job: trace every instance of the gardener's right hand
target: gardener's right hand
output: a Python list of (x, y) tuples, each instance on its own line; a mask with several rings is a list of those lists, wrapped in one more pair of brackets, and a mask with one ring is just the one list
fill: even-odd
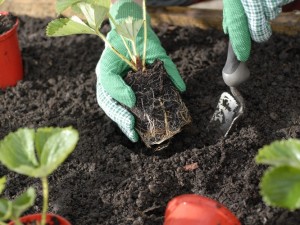
[[(132, 89), (125, 82), (123, 78), (130, 69), (127, 63), (123, 61), (106, 45), (106, 46), (96, 67), (97, 81), (97, 99), (100, 106), (111, 119), (116, 122), (125, 135), (133, 142), (138, 141), (138, 135), (134, 128), (135, 126), (135, 120), (133, 115), (129, 111), (119, 104), (120, 103), (130, 108), (134, 107), (136, 102), (136, 98)], [(149, 18), (148, 16), (147, 34), (147, 41), (146, 64), (151, 64), (157, 59), (161, 60), (164, 64), (165, 69), (174, 85), (181, 92), (185, 91), (186, 87), (175, 65), (162, 47), (158, 38), (150, 26)], [(112, 5), (110, 13), (117, 23), (119, 23), (130, 16), (136, 19), (142, 19), (143, 15), (141, 6), (137, 4), (132, 0), (120, 0)], [(116, 31), (113, 23), (111, 22), (112, 29), (107, 36), (107, 40), (123, 55), (128, 59), (130, 58), (122, 40)], [(138, 34), (136, 42), (137, 42), (137, 50), (142, 56), (144, 45), (144, 33), (142, 28)]]
[(225, 33), (228, 34), (235, 54), (239, 60), (244, 62), (249, 58), (251, 47), (251, 39), (257, 42), (262, 42), (267, 41), (270, 37), (272, 33), (271, 28), (269, 21), (276, 18), (281, 11), (283, 6), (293, 1), (294, 0), (223, 0), (223, 28)]

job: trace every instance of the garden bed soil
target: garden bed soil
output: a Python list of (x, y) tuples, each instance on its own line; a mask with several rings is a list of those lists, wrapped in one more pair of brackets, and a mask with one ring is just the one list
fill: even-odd
[[(226, 59), (228, 37), (218, 30), (201, 30), (197, 28), (185, 28), (163, 25), (156, 30), (165, 48), (176, 64), (187, 85), (187, 90), (182, 96), (192, 116), (192, 123), (173, 138), (168, 148), (157, 152), (147, 149), (142, 143), (132, 144), (97, 105), (95, 89), (96, 82), (95, 67), (105, 45), (95, 36), (84, 35), (58, 38), (49, 38), (45, 36), (45, 28), (50, 19), (37, 19), (21, 16), (20, 20), (19, 37), (24, 60), (25, 72), (24, 79), (15, 86), (0, 93), (0, 138), (21, 127), (64, 126), (73, 126), (79, 130), (80, 139), (76, 149), (62, 166), (49, 178), (50, 186), (50, 212), (61, 215), (68, 219), (75, 225), (89, 224), (110, 225), (146, 225), (163, 224), (163, 217), (167, 202), (177, 195), (188, 193), (197, 193), (217, 200), (225, 205), (246, 225), (300, 225), (300, 211), (290, 212), (265, 205), (259, 193), (259, 181), (266, 167), (255, 165), (254, 158), (258, 149), (274, 140), (300, 137), (300, 38), (274, 34), (268, 42), (263, 44), (253, 44), (252, 52), (248, 64), (251, 74), (250, 80), (241, 86), (240, 90), (247, 104), (247, 114), (226, 140), (213, 140), (206, 128), (222, 92), (229, 90), (222, 80), (221, 71)], [(0, 166), (0, 175), (8, 175), (8, 185), (4, 195), (12, 197), (23, 192), (30, 184), (38, 190), (36, 205), (28, 213), (41, 211), (41, 181), (12, 173)], [(108, 24), (103, 29), (108, 30)]]

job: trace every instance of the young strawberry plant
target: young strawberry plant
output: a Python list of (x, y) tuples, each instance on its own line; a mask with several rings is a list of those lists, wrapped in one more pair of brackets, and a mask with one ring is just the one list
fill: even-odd
[[(183, 102), (179, 93), (172, 83), (168, 74), (159, 58), (155, 58), (154, 62), (150, 64), (145, 63), (149, 53), (147, 53), (150, 26), (146, 13), (146, 4), (143, 0), (142, 13), (143, 15), (141, 19), (134, 18), (130, 15), (122, 21), (116, 19), (110, 12), (110, 0), (85, 0), (58, 0), (56, 6), (57, 13), (60, 14), (70, 7), (73, 13), (69, 18), (62, 18), (56, 19), (48, 24), (46, 32), (48, 36), (63, 36), (77, 34), (92, 34), (96, 35), (118, 56), (120, 60), (126, 63), (131, 69), (124, 78), (125, 82), (131, 87), (136, 96), (136, 104), (132, 107), (123, 105), (136, 116), (136, 129), (144, 142), (149, 147), (162, 143), (170, 138), (180, 131), (183, 126), (190, 123), (191, 119), (187, 108)], [(111, 24), (125, 47), (126, 51), (121, 53), (101, 32), (101, 26), (105, 18), (109, 18)], [(143, 48), (137, 48), (137, 37), (142, 37)], [(151, 33), (152, 42), (159, 42), (152, 30)], [(158, 52), (165, 54), (164, 51), (158, 50)]]
[(261, 191), (260, 192), (263, 197), (263, 199), (267, 204), (272, 206), (285, 208), (291, 210), (300, 209), (300, 140), (296, 139), (290, 139), (288, 140), (275, 141), (268, 145), (263, 147), (259, 151), (255, 159), (258, 164), (262, 164), (270, 166), (264, 174), (261, 181), (260, 186)]
[[(70, 127), (64, 128), (59, 128), (48, 127), (44, 128), (40, 128), (35, 131), (34, 129), (24, 128), (19, 129), (15, 132), (9, 133), (0, 143), (0, 162), (10, 170), (20, 174), (26, 175), (30, 177), (41, 179), (42, 185), (43, 200), (41, 225), (46, 225), (46, 214), (48, 210), (49, 189), (48, 176), (62, 163), (63, 163), (68, 156), (74, 149), (79, 138), (78, 131)], [(15, 211), (14, 205), (21, 204), (23, 200), (28, 202), (26, 206), (30, 204), (34, 196), (33, 190), (29, 189), (26, 193), (12, 203), (0, 201), (1, 206), (3, 206), (5, 210), (12, 207), (12, 211), (2, 211), (2, 207), (0, 207), (0, 214), (5, 220), (10, 218), (14, 220), (16, 225), (20, 224), (18, 218), (22, 211)], [(2, 180), (2, 189), (3, 189), (4, 180)]]
[[(19, 196), (14, 199), (15, 200), (9, 200), (4, 198), (0, 198), (0, 225), (8, 225), (4, 222), (8, 220), (14, 221), (15, 225), (21, 225), (21, 223), (19, 220), (20, 216), (30, 207), (34, 204), (35, 199), (36, 195), (34, 188), (30, 187), (23, 193)], [(2, 177), (1, 179), (0, 177), (0, 196), (3, 191), (5, 187), (6, 181), (6, 177)]]

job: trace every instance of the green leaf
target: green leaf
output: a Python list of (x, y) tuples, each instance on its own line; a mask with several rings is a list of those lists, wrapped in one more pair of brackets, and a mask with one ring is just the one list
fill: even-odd
[(5, 221), (11, 218), (12, 212), (12, 202), (8, 200), (4, 199), (0, 199), (0, 221)]
[[(111, 4), (110, 0), (74, 0), (57, 0), (56, 5), (56, 11), (59, 15), (60, 14), (64, 11), (70, 7), (73, 8), (71, 9), (77, 8), (77, 4), (80, 3), (88, 3), (96, 6), (100, 6), (106, 8), (108, 12), (109, 7), (110, 9), (110, 4)], [(77, 11), (76, 9), (75, 11)]]
[(288, 140), (274, 141), (269, 145), (265, 146), (259, 150), (259, 152), (255, 158), (257, 163), (265, 164), (270, 165), (276, 166), (287, 165), (295, 167), (300, 168), (300, 140), (294, 139), (290, 139)]
[(56, 3), (56, 11), (59, 15), (60, 14), (64, 11), (70, 7), (71, 7), (79, 2), (81, 2), (81, 0), (57, 0)]
[(261, 194), (263, 198), (266, 203), (272, 206), (282, 207), (291, 210), (295, 209), (300, 208), (300, 169), (288, 166), (281, 166), (279, 167), (271, 168), (266, 171), (262, 179), (260, 184)]
[(39, 159), (40, 159), (42, 154), (43, 148), (45, 144), (51, 136), (55, 134), (60, 132), (62, 128), (46, 127), (42, 128), (39, 128), (35, 135), (35, 146), (38, 158)]
[(40, 162), (40, 169), (35, 171), (36, 172), (35, 176), (41, 177), (46, 176), (50, 174), (62, 163), (63, 163), (70, 153), (74, 150), (79, 139), (79, 135), (77, 130), (76, 130), (71, 127), (65, 128), (41, 128), (37, 130), (36, 146), (38, 146), (40, 154), (39, 158)]
[(143, 24), (143, 20), (134, 20), (133, 17), (129, 17), (121, 23), (116, 25), (116, 30), (118, 34), (131, 41), (135, 41), (136, 38), (138, 33), (140, 30)]
[(34, 140), (35, 134), (33, 129), (21, 128), (15, 132), (8, 134), (0, 143), (0, 161), (9, 169), (18, 173), (26, 174), (28, 169), (33, 170), (38, 167), (38, 163), (35, 155), (34, 146)]
[(4, 176), (5, 177), (1, 177), (0, 180), (0, 195), (2, 193), (5, 188), (6, 181), (6, 177)]
[(89, 25), (90, 26), (94, 29), (97, 30), (99, 29), (102, 23), (106, 17), (108, 13), (108, 8), (103, 7), (95, 4), (83, 3), (79, 3), (76, 5), (78, 5), (86, 19)]
[(33, 206), (35, 201), (36, 195), (35, 189), (30, 187), (27, 191), (22, 194), (12, 201), (12, 216), (15, 218), (19, 218), (29, 207)]
[[(33, 129), (26, 129), (28, 128), (19, 129), (17, 132), (11, 133), (0, 142), (0, 161), (11, 170), (31, 177), (46, 177), (56, 169), (67, 157), (75, 148), (79, 138), (78, 131), (70, 127), (65, 128), (39, 128), (35, 134)], [(37, 152), (34, 151), (34, 146), (36, 146)], [(38, 158), (37, 162), (36, 154)]]
[(76, 34), (96, 34), (94, 33), (96, 32), (83, 22), (80, 18), (76, 16), (72, 16), (70, 19), (68, 18), (55, 19), (48, 24), (46, 30), (46, 34), (49, 36), (64, 36)]

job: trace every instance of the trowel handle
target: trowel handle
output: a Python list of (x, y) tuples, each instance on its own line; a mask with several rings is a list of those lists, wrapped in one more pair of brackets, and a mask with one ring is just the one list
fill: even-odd
[(230, 87), (236, 87), (248, 79), (250, 75), (250, 72), (245, 62), (242, 62), (238, 60), (233, 50), (231, 43), (229, 41), (227, 57), (226, 63), (223, 69), (222, 74), (224, 82)]

